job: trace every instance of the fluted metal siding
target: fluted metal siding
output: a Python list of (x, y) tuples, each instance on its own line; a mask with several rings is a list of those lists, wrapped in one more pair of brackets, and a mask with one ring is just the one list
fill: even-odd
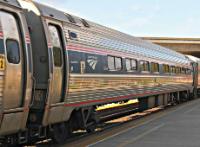
[(192, 88), (192, 76), (167, 77), (163, 76), (158, 77), (154, 76), (134, 76), (130, 77), (122, 76), (124, 77), (117, 76), (113, 77), (104, 75), (100, 76), (96, 76), (88, 75), (87, 77), (83, 75), (77, 75), (73, 74), (70, 78), (68, 96), (65, 101), (69, 104), (72, 103), (85, 102), (83, 101), (97, 100), (106, 99), (123, 96), (132, 95), (134, 95), (130, 98), (135, 98), (139, 97), (137, 95), (145, 96), (146, 95), (150, 95), (154, 93), (164, 93), (167, 91), (183, 91)]

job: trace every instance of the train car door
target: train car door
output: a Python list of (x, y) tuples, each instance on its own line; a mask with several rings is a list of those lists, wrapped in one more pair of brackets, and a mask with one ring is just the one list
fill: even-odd
[(53, 124), (56, 123), (61, 122), (63, 121), (64, 101), (66, 92), (67, 82), (67, 67), (66, 60), (65, 44), (64, 35), (62, 31), (62, 23), (49, 20), (45, 20), (44, 25), (48, 44), (49, 60), (49, 69), (50, 74), (49, 85), (48, 96), (43, 121), (43, 125)]
[(63, 101), (63, 85), (64, 77), (63, 73), (64, 69), (63, 49), (63, 45), (61, 37), (62, 36), (60, 33), (59, 26), (53, 25), (54, 24), (49, 24), (48, 27), (50, 35), (51, 42), (52, 48), (51, 47), (52, 57), (53, 58), (52, 60), (53, 62), (51, 66), (53, 67), (52, 70), (53, 70), (51, 86), (51, 104), (54, 104), (59, 103)]
[(4, 95), (4, 109), (7, 110), (22, 107), (22, 103), (23, 99), (22, 97), (23, 91), (22, 93), (23, 87), (23, 64), (22, 47), (19, 30), (19, 27), (16, 18), (10, 13), (0, 11), (0, 16), (3, 33), (4, 37), (5, 51), (5, 65), (6, 65)]

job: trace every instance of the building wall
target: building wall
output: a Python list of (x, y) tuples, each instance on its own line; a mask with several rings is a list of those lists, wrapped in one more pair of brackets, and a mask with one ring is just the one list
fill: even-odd
[(186, 54), (192, 55), (200, 58), (200, 39), (198, 38), (172, 38), (156, 37), (142, 37), (142, 39), (149, 41), (153, 43), (155, 43), (162, 46), (175, 50), (175, 51), (180, 52)]

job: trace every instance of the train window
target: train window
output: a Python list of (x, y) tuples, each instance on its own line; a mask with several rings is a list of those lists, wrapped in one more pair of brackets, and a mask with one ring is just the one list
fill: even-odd
[(157, 63), (152, 62), (151, 65), (151, 71), (155, 73), (155, 72), (159, 72), (159, 64)]
[(149, 66), (149, 62), (147, 61), (140, 61), (140, 70), (143, 71), (150, 71), (149, 68), (150, 70)]
[(54, 65), (57, 67), (61, 67), (62, 65), (62, 54), (61, 50), (62, 46), (61, 48), (61, 43), (59, 35), (59, 31), (58, 30), (56, 27), (57, 26), (49, 25), (49, 29), (51, 37), (51, 38), (53, 49)]
[(108, 56), (108, 69), (111, 70), (115, 70), (115, 60), (113, 56)]
[(192, 69), (186, 69), (186, 74), (190, 75), (192, 71), (190, 70)]
[(176, 73), (179, 74), (181, 73), (181, 68), (180, 67), (176, 67)]
[(170, 73), (170, 70), (169, 65), (165, 64), (163, 64), (163, 72), (166, 73)]
[(53, 47), (53, 51), (54, 61), (54, 65), (58, 67), (61, 67), (62, 65), (61, 55), (61, 51), (60, 48), (56, 47)]
[(186, 74), (186, 69), (184, 68), (182, 68), (181, 71), (182, 74)]
[(9, 39), (8, 38), (6, 42), (7, 56), (8, 62), (15, 64), (18, 64), (20, 61), (20, 56), (19, 47), (19, 43), (15, 40)]
[(171, 66), (171, 73), (176, 73), (176, 69), (175, 66)]
[(137, 60), (133, 59), (126, 59), (126, 67), (127, 71), (133, 71), (137, 70)]
[(122, 58), (118, 57), (108, 56), (108, 69), (111, 70), (121, 70), (122, 68)]
[(137, 60), (132, 59), (131, 62), (131, 69), (133, 70), (137, 70)]
[(127, 71), (131, 71), (131, 59), (126, 59), (126, 67)]
[(0, 15), (2, 22), (1, 20), (1, 25), (4, 31), (3, 33), (6, 41), (5, 43), (6, 49), (7, 54), (6, 54), (8, 62), (14, 64), (19, 64), (21, 56), (20, 52), (21, 44), (21, 40), (19, 33), (20, 35), (20, 31), (17, 21), (18, 23), (17, 18), (16, 19), (13, 15), (6, 12), (0, 11)]
[(117, 70), (121, 70), (122, 68), (122, 58), (116, 57), (115, 58), (115, 69)]

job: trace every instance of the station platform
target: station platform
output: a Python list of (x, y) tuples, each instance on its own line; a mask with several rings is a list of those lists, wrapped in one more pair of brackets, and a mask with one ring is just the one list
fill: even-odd
[(89, 147), (107, 147), (105, 146), (112, 147), (200, 147), (200, 99), (197, 99), (190, 102), (182, 104), (181, 106), (178, 106), (171, 111), (167, 111), (161, 115), (157, 117), (144, 122), (139, 125), (131, 127), (118, 133), (108, 137), (93, 144), (89, 145)]

